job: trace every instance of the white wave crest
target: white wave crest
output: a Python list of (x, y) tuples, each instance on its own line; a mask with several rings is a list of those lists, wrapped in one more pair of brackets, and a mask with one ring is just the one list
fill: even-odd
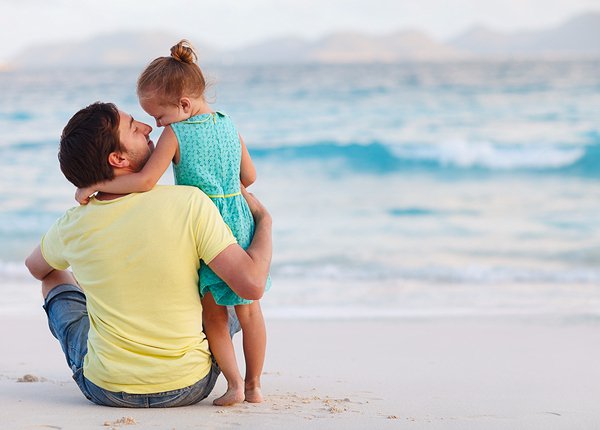
[(392, 153), (401, 158), (436, 162), (443, 166), (466, 168), (481, 168), (497, 170), (539, 169), (551, 169), (569, 166), (585, 155), (585, 147), (579, 146), (566, 146), (546, 144), (511, 145), (494, 143), (487, 141), (457, 140), (444, 141), (436, 145), (424, 145), (420, 146), (408, 145), (395, 146)]

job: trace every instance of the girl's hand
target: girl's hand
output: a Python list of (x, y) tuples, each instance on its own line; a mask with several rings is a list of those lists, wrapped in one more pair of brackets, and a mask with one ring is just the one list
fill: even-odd
[(75, 198), (79, 203), (81, 205), (85, 205), (89, 203), (90, 197), (95, 191), (93, 188), (87, 187), (89, 188), (79, 188), (77, 189), (75, 194)]

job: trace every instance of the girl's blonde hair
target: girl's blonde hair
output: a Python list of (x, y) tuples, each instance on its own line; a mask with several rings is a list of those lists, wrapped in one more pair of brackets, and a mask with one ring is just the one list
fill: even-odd
[(207, 83), (200, 68), (196, 62), (198, 57), (193, 47), (189, 41), (183, 39), (171, 48), (171, 57), (158, 57), (151, 62), (141, 74), (137, 82), (137, 94), (139, 98), (157, 97), (160, 104), (178, 104), (181, 97), (203, 97)]

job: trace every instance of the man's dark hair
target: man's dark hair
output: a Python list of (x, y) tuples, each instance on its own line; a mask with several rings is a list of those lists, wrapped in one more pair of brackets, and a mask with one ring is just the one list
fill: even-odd
[(108, 163), (108, 157), (111, 152), (118, 152), (122, 150), (119, 137), (119, 113), (117, 107), (111, 103), (96, 102), (77, 112), (69, 121), (62, 132), (58, 157), (61, 170), (67, 179), (77, 187), (86, 187), (99, 182), (114, 179), (113, 167)]

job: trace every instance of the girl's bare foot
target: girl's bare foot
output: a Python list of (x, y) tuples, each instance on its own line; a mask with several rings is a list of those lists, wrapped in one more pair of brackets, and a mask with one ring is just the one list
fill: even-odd
[(252, 403), (259, 403), (263, 402), (263, 398), (262, 394), (261, 389), (260, 387), (254, 387), (256, 388), (246, 389), (245, 392), (245, 401)]
[(217, 406), (230, 406), (244, 401), (244, 393), (242, 387), (237, 388), (228, 388), (225, 394), (218, 398), (213, 401), (213, 404)]

